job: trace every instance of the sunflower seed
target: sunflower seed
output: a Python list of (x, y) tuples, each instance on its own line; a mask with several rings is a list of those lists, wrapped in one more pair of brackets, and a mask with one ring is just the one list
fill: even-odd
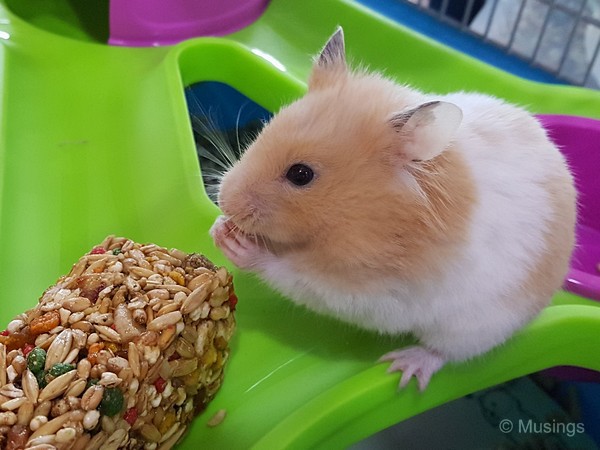
[(97, 450), (103, 445), (107, 438), (108, 437), (106, 432), (102, 431), (100, 431), (91, 439), (88, 445), (87, 449), (90, 450)]
[(50, 434), (48, 435), (40, 436), (33, 439), (29, 441), (27, 445), (27, 449), (35, 448), (38, 449), (42, 448), (45, 449), (49, 449), (56, 450), (56, 446), (52, 445), (55, 441), (55, 434)]
[(60, 322), (62, 326), (64, 326), (68, 324), (69, 318), (71, 314), (72, 313), (68, 310), (64, 308), (60, 308), (59, 310), (60, 318)]
[[(166, 328), (161, 332), (158, 340), (158, 344), (159, 348), (164, 349), (171, 345), (171, 344), (176, 337), (176, 326), (172, 325)], [(182, 323), (181, 321), (177, 323)]]
[(37, 416), (48, 416), (51, 410), (52, 403), (48, 400), (47, 399), (46, 401), (40, 402), (36, 407), (34, 411), (34, 417)]
[(53, 399), (64, 393), (69, 385), (73, 380), (78, 373), (74, 369), (64, 374), (59, 376), (53, 380), (41, 391), (39, 395), (38, 400), (40, 402)]
[(85, 450), (87, 447), (91, 439), (91, 435), (87, 433), (84, 433), (76, 439), (70, 450)]
[(74, 381), (70, 384), (70, 385), (65, 393), (65, 396), (79, 397), (84, 391), (87, 383), (85, 379), (78, 379)]
[(38, 382), (35, 376), (28, 368), (24, 373), (22, 379), (22, 387), (25, 394), (28, 399), (33, 403), (37, 403), (38, 393), (39, 395), (39, 389)]
[(159, 260), (163, 260), (174, 266), (178, 267), (182, 265), (182, 259), (180, 259), (171, 254), (167, 253), (164, 251), (159, 251), (155, 252), (152, 252), (151, 255), (159, 258)]
[(2, 388), (7, 382), (6, 369), (6, 347), (4, 344), (0, 344), (0, 388)]
[(47, 354), (45, 365), (46, 370), (50, 369), (55, 363), (63, 362), (66, 356), (67, 356), (71, 349), (73, 338), (71, 329), (65, 329), (56, 337), (48, 349)]
[(160, 432), (159, 431), (154, 425), (146, 423), (139, 430), (141, 435), (147, 440), (151, 442), (159, 442), (161, 438), (162, 437)]
[(167, 313), (175, 311), (179, 309), (179, 305), (177, 303), (173, 302), (174, 303), (168, 303), (160, 308), (157, 312), (156, 317), (161, 316), (167, 314)]
[(145, 277), (147, 278), (155, 274), (155, 272), (151, 270), (145, 268), (139, 267), (132, 267), (130, 271), (130, 273), (131, 273), (140, 277)]
[[(113, 324), (113, 317), (111, 313), (106, 312), (104, 313), (97, 312), (90, 314), (87, 318), (88, 321), (95, 325), (99, 325), (110, 326)], [(106, 309), (108, 309), (108, 305), (106, 305)]]
[(192, 344), (184, 338), (181, 337), (177, 339), (176, 350), (179, 355), (184, 358), (191, 358), (195, 356), (194, 348)]
[(225, 306), (216, 307), (211, 310), (209, 315), (210, 319), (214, 321), (218, 321), (226, 318), (229, 314), (229, 308), (227, 305), (223, 305)]
[(168, 300), (171, 298), (171, 294), (165, 289), (153, 289), (150, 291), (148, 291), (148, 295), (147, 293), (149, 299), (158, 298), (162, 300)]
[(69, 364), (76, 360), (80, 350), (77, 348), (73, 348), (64, 359), (63, 362), (64, 363)]
[(158, 331), (162, 330), (171, 325), (174, 325), (182, 319), (182, 313), (179, 311), (174, 311), (169, 313), (168, 313), (156, 318), (147, 325), (147, 329), (153, 331)]
[(182, 314), (186, 314), (190, 313), (199, 307), (206, 299), (208, 295), (209, 291), (210, 283), (206, 282), (197, 287), (196, 289), (189, 294), (187, 298), (183, 303), (181, 310)]
[(186, 427), (185, 426), (181, 426), (173, 435), (162, 443), (161, 444), (159, 448), (158, 446), (158, 450), (168, 450), (172, 448), (178, 441), (184, 433), (186, 429)]
[(55, 418), (40, 426), (30, 437), (28, 443), (30, 443), (36, 438), (42, 436), (49, 435), (53, 435), (67, 422), (71, 419), (71, 413), (67, 413)]
[(88, 266), (84, 273), (99, 273), (103, 271), (105, 267), (108, 260), (108, 257), (104, 256), (99, 259)]
[(119, 343), (121, 342), (121, 338), (118, 332), (107, 326), (101, 325), (95, 325), (96, 330), (104, 339), (112, 342)]
[(212, 276), (209, 272), (205, 272), (192, 279), (188, 284), (187, 287), (193, 291), (204, 284), (209, 282), (212, 281)]
[(127, 438), (127, 430), (123, 429), (116, 429), (108, 439), (102, 446), (102, 450), (116, 450), (124, 443)]
[(82, 331), (85, 333), (89, 333), (93, 330), (93, 326), (90, 322), (85, 320), (80, 320), (86, 315), (83, 313), (75, 313), (70, 316), (70, 319), (77, 315), (78, 314), (82, 314), (80, 319), (76, 322), (74, 322), (71, 326), (72, 329), (77, 329)]
[(73, 298), (70, 298), (63, 301), (61, 307), (68, 310), (72, 313), (74, 313), (83, 311), (91, 306), (91, 302), (88, 298), (84, 297), (77, 297)]
[(185, 359), (181, 358), (169, 362), (174, 377), (178, 377), (186, 375), (192, 372), (197, 368), (198, 364), (198, 360), (194, 358), (195, 359)]
[(136, 346), (133, 342), (130, 342), (128, 348), (128, 363), (132, 370), (135, 377), (138, 378), (140, 377), (140, 359), (138, 350)]
[(19, 398), (24, 396), (24, 391), (16, 387), (11, 383), (9, 383), (1, 388), (0, 391), (0, 395), (11, 398)]
[(19, 409), (17, 415), (17, 424), (24, 426), (28, 426), (30, 422), (33, 417), (34, 406), (31, 401), (27, 400)]
[(212, 427), (214, 427), (222, 423), (225, 418), (227, 413), (225, 409), (220, 409), (208, 420), (207, 425), (207, 426)]
[(0, 409), (7, 411), (13, 411), (16, 409), (20, 408), (24, 403), (28, 401), (26, 397), (22, 397), (18, 398), (14, 398), (5, 402), (0, 405)]
[(86, 268), (87, 262), (86, 260), (82, 258), (74, 265), (73, 266), (68, 276), (74, 278), (76, 278), (80, 276)]

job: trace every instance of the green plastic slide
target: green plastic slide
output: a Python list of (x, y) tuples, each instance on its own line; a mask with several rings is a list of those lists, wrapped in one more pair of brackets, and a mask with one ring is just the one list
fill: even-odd
[[(91, 18), (102, 9), (98, 1), (90, 2), (88, 13), (69, 0), (1, 0), (0, 13), (0, 327), (26, 309), (34, 306), (39, 296), (84, 253), (110, 233), (205, 254), (219, 264), (231, 266), (213, 245), (207, 231), (219, 212), (204, 193), (183, 88), (198, 81), (223, 81), (272, 112), (303, 94), (312, 58), (338, 24), (344, 26), (350, 58), (428, 91), (474, 90), (487, 92), (527, 106), (534, 112), (600, 117), (600, 93), (573, 87), (543, 85), (519, 79), (414, 33), (348, 0), (273, 0), (258, 22), (226, 38), (198, 38), (170, 47), (144, 48), (111, 47), (98, 39), (104, 33)], [(467, 394), (542, 369), (558, 365), (574, 365), (600, 370), (600, 310), (595, 303), (561, 291), (540, 317), (501, 348), (468, 363), (446, 367), (434, 377), (427, 391), (421, 394), (412, 381), (406, 389), (397, 393), (398, 375), (386, 375), (386, 366), (374, 364), (381, 354), (404, 344), (406, 340), (377, 336), (307, 312), (275, 294), (256, 279), (234, 270), (239, 303), (237, 313), (238, 326), (223, 387), (205, 413), (197, 419), (179, 449), (194, 449), (197, 443), (211, 449), (341, 448), (411, 416)], [(220, 408), (228, 411), (224, 422), (215, 428), (206, 427), (207, 420)]]

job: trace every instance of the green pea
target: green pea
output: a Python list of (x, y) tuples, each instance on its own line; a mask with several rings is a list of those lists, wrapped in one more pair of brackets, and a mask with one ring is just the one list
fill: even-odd
[(122, 253), (121, 248), (116, 248), (112, 250), (112, 254), (114, 255), (118, 255), (118, 254)]
[(37, 347), (30, 351), (27, 357), (27, 365), (29, 369), (32, 373), (36, 375), (41, 372), (43, 372), (46, 359), (46, 351)]
[(90, 387), (94, 385), (98, 384), (99, 380), (100, 379), (93, 378), (89, 378), (86, 384), (86, 390)]
[(74, 365), (62, 363), (56, 363), (49, 369), (48, 374), (53, 379), (59, 376), (76, 369)]
[(101, 414), (109, 416), (113, 416), (119, 413), (123, 409), (124, 405), (124, 398), (123, 394), (120, 389), (116, 388), (105, 388), (102, 399), (99, 405), (98, 409)]
[(47, 371), (43, 371), (43, 370), (35, 374), (34, 372), (34, 374), (37, 380), (39, 388), (42, 389), (48, 384), (46, 380)]

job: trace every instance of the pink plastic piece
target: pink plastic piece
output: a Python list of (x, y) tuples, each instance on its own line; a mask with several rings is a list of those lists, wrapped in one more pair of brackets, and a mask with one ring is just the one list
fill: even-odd
[(190, 38), (202, 36), (222, 36), (236, 31), (252, 23), (261, 15), (268, 5), (269, 0), (175, 0), (171, 1), (159, 0), (110, 0), (110, 34), (109, 43), (113, 45), (130, 46), (151, 46), (170, 45)]
[(600, 301), (600, 272), (598, 268), (600, 259), (600, 120), (571, 116), (549, 115), (540, 115), (539, 118), (548, 131), (550, 136), (559, 146), (565, 155), (573, 172), (578, 192), (578, 204), (577, 246), (572, 259), (571, 268), (564, 284), (566, 290), (585, 297)]

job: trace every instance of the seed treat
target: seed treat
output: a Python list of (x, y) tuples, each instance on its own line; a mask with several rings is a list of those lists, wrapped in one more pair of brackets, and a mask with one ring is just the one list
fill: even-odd
[(65, 450), (126, 449), (165, 450), (171, 448), (181, 439), (193, 417), (204, 410), (221, 385), (224, 367), (229, 355), (228, 344), (235, 327), (234, 312), (237, 301), (233, 288), (232, 277), (224, 267), (217, 268), (204, 256), (166, 249), (154, 244), (142, 245), (125, 238), (110, 236), (75, 263), (69, 273), (44, 292), (36, 307), (16, 317), (0, 335), (0, 449)]

